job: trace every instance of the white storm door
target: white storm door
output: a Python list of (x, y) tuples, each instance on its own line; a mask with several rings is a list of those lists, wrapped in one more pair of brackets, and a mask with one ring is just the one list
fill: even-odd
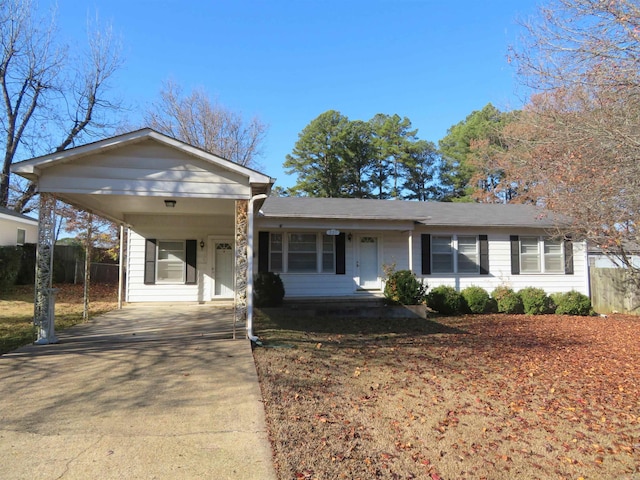
[(360, 237), (358, 241), (358, 257), (356, 266), (359, 274), (359, 280), (358, 284), (360, 289), (375, 289), (380, 288), (378, 273), (379, 269), (378, 264), (378, 237), (365, 235)]
[(213, 259), (213, 297), (232, 298), (234, 294), (234, 251), (232, 243), (228, 241), (215, 241), (213, 245), (214, 252)]

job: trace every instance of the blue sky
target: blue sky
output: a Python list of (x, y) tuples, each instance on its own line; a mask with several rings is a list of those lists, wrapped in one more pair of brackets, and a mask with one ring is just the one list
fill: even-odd
[[(450, 127), (489, 102), (503, 110), (521, 107), (525, 91), (517, 85), (514, 68), (507, 63), (507, 46), (516, 44), (520, 30), (515, 20), (533, 15), (536, 3), (532, 0), (382, 0), (199, 1), (191, 0), (90, 0), (86, 1), (58, 0), (58, 22), (61, 36), (71, 44), (85, 42), (87, 18), (98, 13), (101, 21), (110, 21), (122, 40), (125, 64), (113, 82), (114, 92), (133, 108), (123, 118), (131, 124), (140, 124), (139, 112), (157, 97), (163, 81), (173, 80), (187, 91), (199, 86), (224, 105), (249, 117), (257, 115), (269, 128), (260, 168), (285, 188), (296, 182), (282, 171), (282, 164), (306, 124), (326, 110), (335, 109), (352, 119), (367, 120), (378, 112), (409, 117), (420, 138), (437, 143)], [(41, 8), (49, 4), (41, 0)]]

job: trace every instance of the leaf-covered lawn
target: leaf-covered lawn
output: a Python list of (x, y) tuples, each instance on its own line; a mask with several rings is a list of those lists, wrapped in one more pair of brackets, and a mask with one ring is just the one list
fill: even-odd
[[(0, 293), (0, 354), (7, 352), (34, 341), (36, 333), (33, 323), (34, 307), (34, 288), (32, 284), (25, 286), (16, 286), (9, 290)], [(82, 317), (83, 309), (83, 285), (60, 284), (54, 286), (57, 290), (55, 308), (56, 313), (55, 324), (56, 331), (60, 331), (83, 321)], [(90, 317), (104, 313), (117, 307), (117, 286), (113, 285), (96, 284), (91, 285), (89, 311)]]
[(373, 478), (490, 479), (631, 479), (640, 477), (640, 318), (631, 316), (590, 317), (486, 315), (403, 321), (307, 319), (281, 320), (259, 315), (256, 330), (269, 348), (254, 349), (277, 470), (281, 479), (369, 479)]

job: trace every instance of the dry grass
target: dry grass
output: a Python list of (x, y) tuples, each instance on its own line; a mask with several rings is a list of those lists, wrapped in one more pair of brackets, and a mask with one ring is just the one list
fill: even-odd
[(387, 479), (429, 478), (434, 479), (633, 479), (640, 477), (640, 318), (613, 316), (606, 319), (595, 317), (486, 315), (403, 321), (309, 319), (278, 320), (262, 314), (256, 320), (256, 330), (270, 348), (255, 348), (254, 355), (260, 379), (277, 471), (280, 479)]
[[(12, 290), (0, 293), (0, 354), (5, 353), (35, 340), (35, 330), (33, 326), (34, 292), (33, 286), (16, 286)], [(83, 302), (83, 285), (62, 284), (54, 286), (59, 290), (56, 296), (56, 316), (55, 321), (56, 331), (62, 330), (78, 323), (82, 322)], [(90, 291), (90, 316), (98, 315), (113, 309), (117, 307), (117, 287), (109, 285), (93, 285)]]

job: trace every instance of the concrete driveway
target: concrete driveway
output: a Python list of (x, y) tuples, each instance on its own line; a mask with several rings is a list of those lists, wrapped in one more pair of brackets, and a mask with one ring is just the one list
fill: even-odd
[(10, 479), (275, 479), (258, 382), (249, 342), (239, 330), (239, 340), (231, 340), (232, 308), (208, 305), (126, 307), (59, 334), (60, 344), (44, 346), (29, 346), (0, 357), (0, 478)]

